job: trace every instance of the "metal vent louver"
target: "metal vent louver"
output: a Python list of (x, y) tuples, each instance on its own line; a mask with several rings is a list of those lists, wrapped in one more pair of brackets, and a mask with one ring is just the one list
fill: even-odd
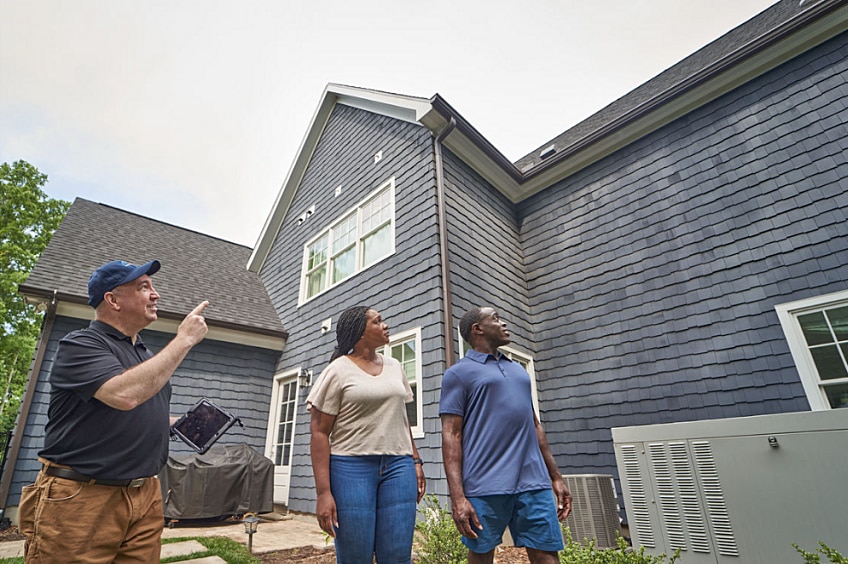
[(715, 459), (709, 441), (691, 441), (693, 455), (698, 472), (716, 544), (720, 554), (728, 556), (738, 556), (739, 552), (723, 492), (719, 480)]
[(564, 475), (563, 478), (573, 497), (572, 512), (564, 524), (569, 527), (574, 540), (594, 539), (596, 547), (603, 548), (611, 548), (616, 547), (617, 535), (620, 529), (616, 497), (611, 475)]
[(651, 524), (651, 517), (647, 489), (640, 468), (639, 454), (636, 445), (625, 445), (620, 448), (620, 453), (624, 470), (621, 479), (627, 483), (629, 494), (629, 504), (628, 511), (630, 527), (634, 529), (639, 538), (640, 544), (648, 548), (656, 548), (657, 544)]

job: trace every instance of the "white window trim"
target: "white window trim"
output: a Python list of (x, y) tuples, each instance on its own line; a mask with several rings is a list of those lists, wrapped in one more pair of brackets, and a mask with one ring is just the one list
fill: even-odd
[[(530, 355), (524, 352), (518, 350), (508, 345), (500, 347), (498, 349), (512, 359), (515, 355), (527, 363), (527, 371), (530, 377), (531, 385), (531, 392), (533, 408), (537, 418), (541, 421), (541, 417), (538, 405), (538, 397), (534, 358)], [(459, 327), (457, 326), (457, 331), (459, 346), (459, 359), (464, 356), (468, 346), (459, 332)]]
[[(300, 395), (301, 387), (297, 377), (300, 372), (300, 367), (275, 374), (273, 382), (268, 417), (268, 422), (266, 428), (265, 456), (271, 460), (275, 460), (273, 451), (280, 407), (277, 401), (280, 386), (282, 381), (287, 381), (293, 377), (297, 383), (296, 399)], [(293, 424), (293, 428), (296, 432), (297, 426), (297, 410), (295, 410)]]
[(809, 353), (800, 325), (797, 321), (797, 316), (826, 308), (836, 307), (848, 304), (848, 290), (837, 292), (788, 303), (775, 305), (775, 307), (794, 362), (798, 371), (801, 381), (812, 410), (830, 410), (831, 408), (824, 391), (819, 384), (820, 380), (811, 355)]
[[(415, 394), (416, 410), (419, 415), (419, 425), (411, 426), (412, 436), (417, 439), (424, 437), (423, 396), (422, 354), (421, 343), (421, 328), (417, 327), (390, 336), (389, 346), (396, 344), (399, 342), (407, 340), (411, 337), (414, 337), (416, 356), (415, 362), (416, 366), (416, 376), (415, 380), (417, 393)], [(387, 353), (384, 348), (383, 354)]]
[[(395, 235), (396, 223), (395, 177), (391, 177), (360, 201), (343, 212), (335, 220), (306, 242), (303, 248), (303, 255), (301, 265), (298, 307), (322, 295), (337, 285), (378, 264), (394, 254), (396, 249), (395, 245), (396, 239)], [(383, 256), (367, 266), (360, 268), (361, 256), (362, 233), (357, 232), (355, 264), (353, 273), (333, 284), (332, 280), (332, 241), (328, 241), (327, 256), (327, 286), (313, 296), (307, 298), (307, 276), (310, 245), (329, 233), (344, 220), (364, 206), (368, 202), (387, 189), (389, 190), (391, 205), (390, 234), (390, 250)], [(357, 231), (361, 225), (361, 220), (357, 218)]]

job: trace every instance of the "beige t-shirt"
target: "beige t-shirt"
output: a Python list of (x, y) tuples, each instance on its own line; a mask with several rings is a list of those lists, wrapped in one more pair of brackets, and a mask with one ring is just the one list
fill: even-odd
[(336, 417), (330, 436), (331, 454), (349, 456), (374, 455), (412, 455), (412, 446), (405, 404), (413, 400), (412, 390), (399, 362), (393, 358), (383, 356), (383, 369), (379, 375), (373, 376), (365, 372), (346, 356), (342, 356), (331, 363), (322, 373), (307, 398), (307, 406)]

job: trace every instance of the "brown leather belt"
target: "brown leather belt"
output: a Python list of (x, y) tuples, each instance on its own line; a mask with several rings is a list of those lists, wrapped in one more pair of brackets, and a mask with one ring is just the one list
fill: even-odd
[(115, 480), (95, 479), (79, 473), (69, 468), (65, 468), (54, 466), (46, 466), (42, 469), (46, 475), (57, 477), (79, 482), (87, 483), (93, 485), (99, 485), (119, 487), (128, 487), (132, 488), (141, 487), (148, 478), (139, 478), (131, 480)]

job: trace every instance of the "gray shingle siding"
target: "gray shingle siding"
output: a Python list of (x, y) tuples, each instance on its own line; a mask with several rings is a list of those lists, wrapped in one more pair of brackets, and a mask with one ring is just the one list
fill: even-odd
[(844, 34), (658, 131), (524, 202), (521, 207), (528, 288), (536, 331), (540, 401), (551, 446), (565, 473), (615, 473), (610, 427), (806, 410), (810, 409), (773, 307), (777, 304), (844, 289), (848, 271), (846, 163), (848, 110), (848, 34)]
[[(333, 318), (333, 328), (342, 310), (353, 305), (369, 305), (381, 311), (394, 334), (421, 326), (423, 382), (422, 398), (426, 429), (432, 429), (437, 415), (434, 376), (442, 371), (441, 305), (432, 145), (432, 137), (423, 127), (338, 104), (329, 118), (266, 262), (260, 274), (290, 334), (279, 365), (281, 372), (302, 366), (312, 368), (315, 379), (327, 364), (335, 344), (334, 330), (322, 335), (320, 329), (321, 320)], [(395, 180), (395, 254), (344, 281), (298, 307), (297, 303), (304, 245), (392, 176)], [(314, 512), (314, 486), (308, 450), (309, 428), (305, 400), (308, 390), (299, 390), (295, 444), (291, 474), (289, 508), (295, 511)], [(431, 432), (416, 442), (423, 457), (433, 461), (438, 460), (438, 438)], [(316, 212), (301, 225), (297, 225), (296, 218), (312, 205), (316, 206)], [(375, 164), (373, 155), (382, 150), (382, 159)], [(336, 198), (334, 189), (340, 185), (343, 192)]]
[(533, 326), (530, 319), (525, 276), (525, 262), (520, 244), (519, 227), (513, 204), (453, 154), (446, 149), (444, 163), (448, 232), (454, 321), (452, 325), (455, 331), (460, 318), (469, 307), (490, 305), (496, 308), (509, 325), (515, 347), (531, 353), (534, 349)]
[[(246, 444), (263, 453), (270, 398), (268, 375), (273, 373), (278, 352), (206, 339), (194, 347), (172, 377), (171, 415), (180, 416), (204, 396), (242, 420), (244, 427), (234, 426), (219, 440), (217, 444)], [(7, 506), (18, 505), (22, 486), (33, 482), (40, 467), (36, 453), (42, 448), (48, 408), (50, 387), (48, 379), (59, 340), (72, 331), (89, 325), (88, 321), (65, 317), (57, 317), (47, 344), (44, 362), (37, 381), (31, 409), (23, 433), (20, 452), (13, 476)], [(146, 345), (155, 353), (165, 347), (174, 335), (148, 330), (140, 333)], [(170, 443), (171, 453), (187, 453), (192, 452), (181, 440)]]

